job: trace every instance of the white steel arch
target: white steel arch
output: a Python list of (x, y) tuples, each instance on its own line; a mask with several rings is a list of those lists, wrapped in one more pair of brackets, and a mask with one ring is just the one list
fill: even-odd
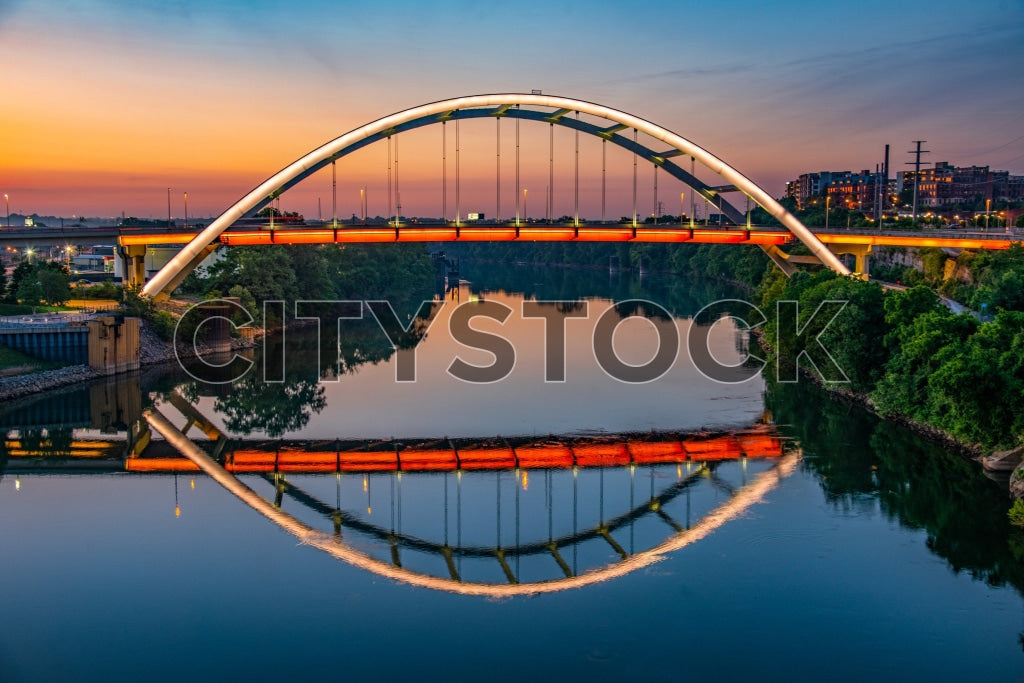
[(193, 269), (205, 255), (208, 247), (233, 223), (255, 207), (276, 195), (293, 180), (309, 172), (312, 167), (320, 166), (360, 142), (415, 120), (464, 109), (521, 105), (575, 111), (605, 119), (626, 127), (635, 129), (691, 157), (750, 197), (783, 225), (829, 268), (841, 274), (849, 274), (849, 269), (804, 225), (761, 187), (716, 156), (686, 138), (646, 120), (610, 107), (571, 98), (537, 94), (505, 93), (468, 96), (434, 102), (392, 114), (355, 129), (313, 150), (270, 177), (231, 206), (193, 239), (146, 284), (141, 293), (150, 297), (158, 296), (183, 273)]

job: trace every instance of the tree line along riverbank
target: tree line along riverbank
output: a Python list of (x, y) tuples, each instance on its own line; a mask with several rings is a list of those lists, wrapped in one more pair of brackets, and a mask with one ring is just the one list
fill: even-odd
[[(224, 258), (208, 271), (192, 273), (175, 293), (183, 299), (159, 305), (140, 297), (137, 291), (127, 290), (107, 283), (73, 290), (76, 297), (118, 301), (117, 312), (141, 318), (140, 361), (142, 366), (171, 362), (195, 354), (194, 349), (179, 347), (177, 355), (170, 343), (183, 311), (193, 302), (227, 296), (236, 297), (252, 314), (259, 329), (295, 323), (291, 320), (261, 320), (262, 302), (271, 300), (319, 299), (323, 300), (430, 297), (434, 281), (434, 265), (428, 252), (420, 245), (302, 245), (288, 247), (276, 246), (227, 249)], [(86, 366), (55, 367), (54, 363), (37, 362), (19, 357), (5, 364), (11, 372), (10, 376), (0, 377), (0, 400), (36, 393), (99, 377), (99, 373)], [(250, 340), (232, 339), (233, 348), (243, 348), (253, 345)], [(191, 339), (193, 330), (186, 330), (184, 336)]]
[[(1019, 447), (1024, 437), (1024, 297), (1024, 250), (1018, 246), (995, 254), (964, 252), (952, 259), (939, 250), (922, 250), (915, 258), (924, 268), (904, 264), (884, 267), (880, 275), (910, 284), (905, 290), (886, 289), (876, 281), (867, 282), (821, 269), (785, 277), (758, 249), (728, 245), (588, 244), (506, 244), (498, 245), (467, 245), (460, 254), (472, 258), (499, 256), (511, 261), (607, 264), (612, 256), (623, 264), (655, 271), (720, 278), (745, 283), (753, 291), (753, 302), (769, 317), (761, 335), (773, 365), (780, 359), (801, 359), (801, 370), (809, 370), (807, 359), (821, 358), (817, 338), (849, 381), (823, 383), (826, 388), (858, 402), (887, 418), (903, 422), (974, 454)], [(779, 334), (779, 301), (797, 301), (799, 334)], [(988, 315), (953, 314), (942, 302), (938, 292), (956, 293)], [(834, 318), (813, 315), (826, 301), (847, 302)]]
[[(977, 454), (1020, 446), (1024, 432), (1024, 301), (1019, 294), (1024, 291), (1024, 250), (1018, 247), (994, 254), (963, 253), (955, 259), (924, 249), (917, 257), (922, 269), (906, 264), (882, 267), (881, 274), (914, 285), (903, 291), (885, 290), (880, 284), (838, 276), (827, 270), (800, 272), (787, 280), (758, 249), (725, 245), (506, 243), (446, 245), (459, 256), (517, 262), (606, 265), (718, 278), (745, 283), (753, 292), (753, 301), (768, 317), (763, 336), (771, 360), (796, 359), (819, 358), (818, 338), (849, 381), (824, 383), (828, 389), (857, 399), (886, 418), (904, 421), (946, 436)], [(416, 244), (231, 248), (211, 270), (190, 275), (179, 291), (197, 299), (235, 296), (258, 317), (263, 300), (405, 297), (430, 289), (436, 272), (426, 250)], [(155, 332), (167, 339), (177, 321), (174, 313), (154, 307), (128, 293), (124, 310), (146, 318)], [(937, 296), (939, 291), (953, 292), (987, 312), (985, 317), (950, 312)], [(779, 335), (779, 302), (797, 301), (797, 335)], [(847, 302), (834, 320), (813, 315), (826, 300)]]

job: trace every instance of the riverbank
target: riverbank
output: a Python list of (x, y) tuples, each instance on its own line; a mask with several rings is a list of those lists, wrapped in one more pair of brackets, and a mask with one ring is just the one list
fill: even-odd
[(85, 365), (75, 365), (54, 369), (27, 373), (0, 378), (0, 401), (7, 401), (58, 388), (103, 377), (103, 374)]
[[(981, 463), (982, 459), (989, 454), (978, 444), (968, 443), (933, 425), (919, 421), (902, 414), (881, 414), (869, 395), (825, 383), (819, 374), (805, 369), (801, 369), (801, 377), (826, 392), (832, 399), (861, 409), (879, 418), (896, 424), (948, 450), (968, 459)], [(751, 331), (762, 348), (769, 349), (770, 345), (766, 343), (763, 328), (757, 327)]]
[[(77, 383), (99, 379), (108, 376), (86, 365), (73, 365), (59, 368), (0, 377), (0, 401), (7, 401), (68, 386)], [(140, 327), (140, 367), (146, 367), (178, 362), (214, 352), (212, 348), (200, 343), (193, 349), (179, 346), (177, 353), (171, 343), (165, 341), (159, 337), (147, 321), (142, 320)], [(231, 341), (232, 350), (239, 351), (254, 348), (256, 344), (255, 340), (234, 337)], [(258, 330), (257, 339), (262, 331)]]

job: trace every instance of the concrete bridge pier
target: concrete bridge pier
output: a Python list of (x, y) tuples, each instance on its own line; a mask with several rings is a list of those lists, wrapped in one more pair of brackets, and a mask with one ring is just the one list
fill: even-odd
[(127, 245), (121, 247), (120, 251), (124, 264), (124, 272), (128, 287), (141, 287), (146, 283), (145, 257), (146, 253), (146, 245)]
[[(797, 264), (823, 265), (817, 256), (788, 254), (780, 249), (775, 245), (761, 245), (762, 249), (781, 270), (789, 277), (798, 270)], [(828, 249), (837, 255), (849, 254), (854, 256), (855, 262), (854, 275), (864, 280), (869, 280), (870, 266), (869, 256), (872, 250), (872, 244), (829, 244)]]
[(863, 280), (869, 280), (870, 266), (869, 256), (872, 250), (872, 245), (868, 244), (850, 244), (848, 245), (830, 245), (830, 249), (838, 255), (850, 254), (854, 256), (855, 261), (855, 265), (853, 274)]

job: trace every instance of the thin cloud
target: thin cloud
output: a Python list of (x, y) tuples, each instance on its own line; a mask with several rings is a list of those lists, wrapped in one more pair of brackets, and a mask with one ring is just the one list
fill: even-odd
[(712, 66), (684, 68), (632, 77), (632, 79), (644, 79), (648, 80), (661, 79), (678, 79), (699, 78), (734, 74), (752, 71), (753, 67), (746, 64), (731, 64)]

